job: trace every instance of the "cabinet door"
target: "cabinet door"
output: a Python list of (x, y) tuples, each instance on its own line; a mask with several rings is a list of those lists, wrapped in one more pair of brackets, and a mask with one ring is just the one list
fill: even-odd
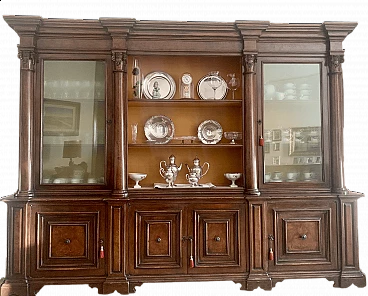
[(129, 225), (132, 225), (130, 232), (129, 267), (131, 274), (150, 274), (181, 273), (185, 272), (186, 268), (182, 263), (183, 253), (182, 241), (183, 233), (183, 210), (179, 208), (140, 206), (131, 206), (130, 211), (130, 221)]
[(270, 241), (269, 247), (274, 247), (274, 261), (269, 261), (269, 266), (270, 270), (295, 270), (322, 269), (326, 270), (336, 268), (337, 264), (336, 217), (336, 205), (334, 202), (308, 203), (309, 204), (299, 202), (291, 203), (285, 203), (281, 202), (273, 205), (269, 212), (269, 221), (273, 221), (274, 241)]
[(194, 243), (191, 250), (189, 245), (189, 256), (191, 251), (194, 257), (195, 267), (190, 269), (189, 272), (194, 273), (201, 273), (208, 270), (212, 273), (220, 273), (233, 271), (237, 272), (245, 270), (245, 261), (244, 240), (245, 236), (244, 227), (244, 214), (243, 205), (236, 205), (234, 206), (221, 206), (217, 207), (211, 206), (204, 208), (197, 207), (192, 210), (193, 232)]
[(80, 206), (76, 207), (68, 206), (47, 206), (31, 206), (33, 233), (32, 240), (35, 244), (32, 248), (32, 256), (38, 259), (32, 261), (33, 266), (32, 271), (34, 276), (48, 276), (52, 274), (53, 276), (78, 275), (104, 275), (105, 260), (99, 257), (100, 246), (104, 246), (104, 207), (90, 206), (86, 207)]

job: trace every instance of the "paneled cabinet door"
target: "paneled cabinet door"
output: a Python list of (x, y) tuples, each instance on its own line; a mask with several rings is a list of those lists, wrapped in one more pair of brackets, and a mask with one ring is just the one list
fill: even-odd
[(186, 272), (186, 266), (182, 264), (183, 252), (183, 228), (185, 220), (183, 209), (179, 207), (153, 206), (135, 206), (131, 205), (129, 209), (129, 225), (133, 225), (130, 229), (129, 258), (129, 274), (179, 274)]
[(194, 207), (191, 211), (191, 215), (193, 235), (193, 239), (194, 243), (191, 250), (189, 245), (189, 256), (192, 251), (194, 259), (194, 268), (189, 269), (189, 273), (201, 273), (209, 271), (212, 273), (235, 272), (245, 271), (245, 254), (244, 245), (245, 232), (244, 225), (245, 221), (244, 216), (244, 205), (217, 206), (211, 205), (212, 206)]
[(31, 261), (32, 267), (32, 274), (35, 276), (56, 276), (73, 275), (77, 276), (86, 275), (103, 275), (105, 272), (105, 259), (100, 257), (100, 249), (104, 244), (104, 220), (105, 222), (104, 206), (82, 206), (74, 207), (70, 205), (66, 206), (38, 205), (32, 205), (31, 208), (32, 245), (31, 252), (33, 258), (38, 258)]
[(274, 260), (269, 260), (269, 270), (306, 270), (311, 269), (329, 270), (337, 268), (337, 249), (336, 226), (336, 205), (334, 201), (319, 201), (318, 203), (310, 202), (284, 202), (270, 203), (269, 214), (268, 218), (270, 235), (269, 238), (269, 248), (273, 248), (274, 254)]

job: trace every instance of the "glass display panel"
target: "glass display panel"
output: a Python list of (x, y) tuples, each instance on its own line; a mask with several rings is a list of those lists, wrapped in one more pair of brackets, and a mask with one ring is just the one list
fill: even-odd
[(322, 170), (321, 125), (320, 84), (321, 79), (320, 64), (263, 64), (264, 97), (264, 170), (264, 182), (319, 182), (323, 180)]
[(45, 184), (49, 183), (60, 184), (67, 183), (71, 184), (104, 183), (105, 167), (105, 63), (100, 61), (44, 61), (44, 92), (42, 122), (41, 178), (41, 183)]

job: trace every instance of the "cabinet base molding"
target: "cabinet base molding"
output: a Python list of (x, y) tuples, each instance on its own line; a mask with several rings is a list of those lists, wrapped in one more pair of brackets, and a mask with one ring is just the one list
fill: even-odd
[(266, 274), (250, 274), (244, 285), (242, 285), (241, 290), (253, 291), (254, 290), (258, 288), (268, 291), (272, 289), (272, 279)]
[(342, 289), (346, 289), (352, 287), (359, 288), (363, 288), (367, 287), (367, 280), (366, 275), (362, 272), (364, 271), (358, 270), (360, 271), (344, 271), (341, 273), (340, 284), (340, 288)]
[(133, 293), (136, 291), (131, 291), (130, 283), (129, 282), (117, 281), (106, 281), (102, 283), (98, 283), (90, 284), (88, 285), (92, 288), (97, 288), (99, 294), (111, 294), (115, 292), (115, 291), (123, 295), (130, 294), (128, 293)]

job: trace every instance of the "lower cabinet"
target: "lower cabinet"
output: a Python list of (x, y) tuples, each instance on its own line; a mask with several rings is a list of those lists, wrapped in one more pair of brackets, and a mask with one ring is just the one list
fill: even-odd
[(129, 273), (133, 275), (170, 274), (187, 274), (240, 272), (245, 271), (245, 229), (244, 204), (216, 205), (210, 204), (201, 206), (193, 205), (167, 204), (158, 206), (132, 203), (129, 209), (129, 225), (135, 225), (130, 228), (129, 243)]
[(274, 271), (333, 270), (337, 268), (337, 226), (336, 215), (337, 205), (335, 201), (308, 201), (274, 201), (268, 203), (268, 240), (269, 253), (275, 252), (273, 257), (269, 255), (269, 270)]
[(105, 209), (104, 204), (95, 206), (75, 204), (76, 205), (45, 205), (35, 204), (30, 206), (31, 220), (31, 239), (31, 257), (36, 259), (31, 261), (31, 273), (33, 277), (68, 276), (88, 276), (105, 275), (105, 267), (104, 256), (100, 256), (100, 250), (105, 244)]

